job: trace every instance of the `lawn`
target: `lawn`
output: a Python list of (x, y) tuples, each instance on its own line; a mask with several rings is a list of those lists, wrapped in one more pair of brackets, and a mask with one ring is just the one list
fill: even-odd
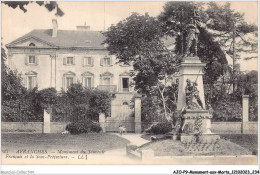
[(258, 150), (258, 135), (256, 134), (220, 134), (221, 138), (224, 138), (230, 140), (230, 141), (239, 145), (243, 147), (248, 149), (248, 150), (252, 152), (256, 150)]
[[(182, 143), (178, 140), (166, 139), (165, 136), (161, 135), (155, 135), (153, 136), (157, 137), (158, 141), (152, 142), (143, 146), (141, 149), (150, 149), (154, 150), (156, 156), (175, 156), (196, 155), (250, 155), (258, 149), (257, 145), (258, 145), (257, 141), (258, 141), (257, 135), (233, 134), (222, 134), (220, 135), (222, 139), (219, 141), (220, 151), (218, 152), (205, 153), (201, 152), (193, 153), (185, 152), (185, 149)], [(142, 138), (149, 140), (152, 135), (142, 135)]]
[(124, 147), (130, 142), (127, 140), (112, 134), (100, 133), (89, 133), (87, 134), (73, 135), (51, 134), (2, 134), (2, 149), (9, 149), (10, 151), (20, 149), (41, 149), (56, 150), (60, 149), (73, 150), (89, 150), (96, 151), (100, 150), (105, 151)]

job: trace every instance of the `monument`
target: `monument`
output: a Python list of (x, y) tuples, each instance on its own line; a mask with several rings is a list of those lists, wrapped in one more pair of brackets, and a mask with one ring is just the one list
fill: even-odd
[(218, 141), (220, 138), (219, 136), (212, 133), (210, 129), (211, 127), (211, 122), (212, 114), (206, 108), (204, 95), (203, 78), (203, 68), (207, 65), (204, 63), (202, 63), (197, 55), (197, 48), (200, 22), (200, 18), (194, 6), (194, 14), (186, 28), (187, 28), (187, 34), (184, 53), (182, 61), (179, 68), (179, 75), (180, 73), (179, 82), (177, 108), (179, 112), (179, 120), (180, 122), (179, 127), (177, 127), (179, 137), (182, 143), (184, 144), (187, 151), (216, 151), (218, 147)]

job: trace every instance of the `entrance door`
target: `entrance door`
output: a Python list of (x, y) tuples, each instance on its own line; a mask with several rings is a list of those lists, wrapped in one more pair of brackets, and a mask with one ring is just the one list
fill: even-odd
[(122, 82), (123, 92), (129, 92), (129, 78), (122, 78)]

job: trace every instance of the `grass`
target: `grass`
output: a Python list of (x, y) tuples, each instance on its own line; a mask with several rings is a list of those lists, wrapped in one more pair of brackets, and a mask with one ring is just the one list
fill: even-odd
[(11, 151), (13, 150), (15, 151), (19, 149), (41, 149), (56, 150), (60, 149), (73, 150), (89, 150), (96, 151), (100, 150), (105, 151), (124, 147), (130, 142), (127, 140), (122, 138), (115, 135), (103, 133), (90, 133), (86, 134), (74, 135), (50, 134), (2, 134), (2, 149), (7, 149)]
[(258, 136), (256, 135), (250, 134), (244, 135), (246, 134), (220, 134), (221, 138), (222, 138), (219, 142), (220, 149), (221, 151), (219, 152), (199, 153), (193, 153), (185, 152), (185, 149), (183, 145), (179, 140), (175, 141), (171, 139), (165, 139), (164, 135), (155, 135), (147, 134), (140, 136), (143, 138), (150, 141), (150, 136), (155, 136), (158, 140), (159, 141), (151, 142), (143, 146), (141, 149), (150, 149), (154, 150), (156, 156), (176, 156), (197, 155), (252, 155), (252, 152), (255, 152), (258, 148)]
[(219, 142), (220, 150), (221, 151), (215, 152), (186, 152), (183, 144), (178, 140), (172, 140), (169, 139), (165, 140), (161, 140), (153, 142), (142, 147), (141, 146), (141, 150), (151, 149), (155, 152), (155, 156), (201, 156), (220, 155), (249, 155), (253, 154), (249, 150), (229, 141), (221, 139)]
[(254, 150), (258, 150), (258, 135), (256, 134), (220, 134), (221, 138), (224, 138), (230, 140), (230, 141), (239, 145), (247, 149), (251, 152), (256, 151)]

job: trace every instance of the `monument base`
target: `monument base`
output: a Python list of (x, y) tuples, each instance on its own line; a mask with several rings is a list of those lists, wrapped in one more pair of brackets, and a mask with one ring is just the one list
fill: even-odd
[(212, 133), (210, 130), (211, 126), (211, 120), (212, 116), (213, 115), (209, 114), (208, 110), (204, 110), (200, 109), (192, 110), (187, 109), (182, 116), (182, 121), (183, 121), (180, 135), (180, 140), (183, 145), (184, 143), (185, 151), (193, 151), (212, 152), (219, 151), (219, 147), (218, 142), (220, 140), (220, 136)]

